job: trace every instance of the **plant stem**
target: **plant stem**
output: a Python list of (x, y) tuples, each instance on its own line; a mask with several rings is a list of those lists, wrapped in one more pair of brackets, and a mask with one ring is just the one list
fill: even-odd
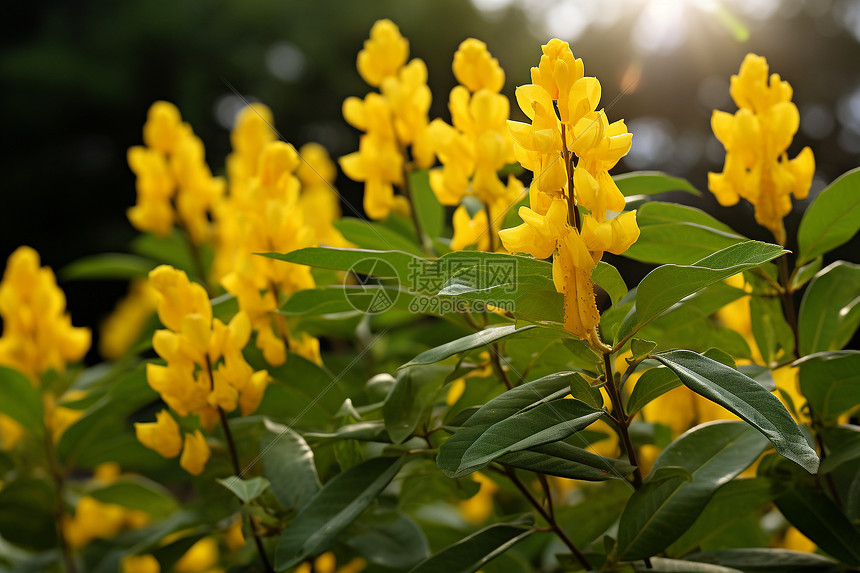
[(634, 446), (630, 437), (628, 429), (630, 421), (626, 415), (618, 388), (615, 383), (612, 371), (610, 353), (603, 353), (606, 381), (605, 387), (612, 403), (612, 410), (613, 418), (616, 422), (617, 433), (623, 442), (630, 464), (635, 466), (633, 477), (633, 485), (637, 490), (642, 484), (642, 476), (637, 459)]
[(509, 390), (513, 388), (512, 382), (503, 368), (501, 363), (498, 344), (496, 343), (492, 343), (490, 351), (491, 361), (495, 370), (507, 388)]
[(517, 476), (514, 469), (508, 466), (503, 466), (506, 474), (519, 491), (524, 495), (529, 502), (548, 523), (552, 529), (561, 540), (568, 548), (580, 564), (588, 571), (592, 569), (591, 565), (585, 556), (577, 548), (557, 522), (553, 514), (544, 508), (540, 501), (536, 499), (533, 495)]
[(800, 356), (798, 323), (793, 301), (793, 296), (789, 286), (789, 276), (786, 254), (778, 258), (778, 264), (783, 287), (780, 294), (785, 314), (786, 319), (793, 332), (794, 342), (794, 354), (795, 358), (799, 358)]
[(489, 252), (495, 253), (497, 248), (493, 226), (493, 221), (491, 217), (490, 208), (488, 203), (483, 203), (485, 212), (487, 217), (487, 231), (489, 238)]
[(566, 139), (566, 131), (563, 123), (561, 126), (561, 133), (563, 145), (563, 158), (568, 179), (568, 223), (573, 226), (578, 232), (581, 228), (581, 224), (578, 210), (576, 206), (574, 188), (574, 169), (572, 163), (571, 153), (567, 146)]
[(417, 211), (417, 207), (412, 193), (410, 180), (411, 166), (406, 160), (406, 153), (403, 147), (402, 152), (404, 158), (403, 179), (401, 190), (408, 201), (410, 206), (410, 215), (415, 229), (418, 242), (421, 244), (422, 248), (427, 255), (434, 256), (433, 247), (424, 233)]
[(64, 493), (65, 487), (63, 474), (58, 465), (57, 459), (50, 428), (45, 428), (45, 448), (49, 466), (49, 470), (56, 489), (55, 506), (54, 510), (57, 535), (66, 573), (77, 573), (77, 568), (72, 549), (65, 535), (63, 524), (65, 514), (64, 501)]
[[(220, 406), (217, 406), (220, 421), (226, 440), (234, 474), (238, 479), (242, 472), (234, 440), (231, 432), (226, 414)], [(250, 514), (246, 514), (248, 527), (253, 537), (257, 551), (266, 572), (269, 573), (275, 573), (266, 553), (261, 540), (254, 527), (253, 519)], [(206, 359), (207, 370), (213, 389), (214, 387), (214, 380), (211, 362), (207, 354)], [(240, 505), (245, 505), (244, 501), (240, 499)]]

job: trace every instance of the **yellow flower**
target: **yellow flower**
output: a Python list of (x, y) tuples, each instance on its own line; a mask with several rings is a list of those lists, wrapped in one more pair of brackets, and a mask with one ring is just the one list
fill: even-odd
[(519, 214), (525, 223), (499, 233), (505, 248), (512, 252), (525, 252), (537, 258), (553, 257), (553, 279), (556, 290), (564, 295), (564, 325), (566, 330), (582, 339), (589, 339), (600, 318), (595, 301), (591, 272), (606, 251), (622, 254), (640, 236), (634, 212), (613, 216), (624, 209), (625, 201), (608, 172), (629, 150), (632, 138), (622, 120), (610, 124), (603, 110), (596, 111), (601, 92), (599, 82), (594, 78), (584, 77), (582, 61), (575, 59), (567, 43), (554, 39), (544, 46), (539, 66), (532, 69), (532, 84), (518, 87), (516, 93), (519, 106), (532, 123), (507, 122), (517, 160), (535, 174), (530, 189), (530, 207), (522, 207)]
[(99, 343), (99, 351), (106, 360), (114, 360), (119, 358), (132, 347), (137, 340), (148, 320), (155, 310), (156, 306), (156, 297), (155, 292), (146, 280), (134, 280), (131, 284), (128, 295), (119, 302), (112, 313), (102, 322)]
[(217, 566), (219, 559), (219, 554), (217, 542), (211, 537), (204, 537), (197, 542), (178, 560), (174, 566), (175, 573), (197, 573), (210, 572), (213, 568)]
[(199, 475), (203, 470), (210, 456), (210, 450), (206, 442), (205, 438), (199, 430), (195, 430), (193, 434), (186, 433), (185, 437), (183, 450), (180, 459), (180, 466), (193, 475)]
[(479, 483), (479, 489), (477, 493), (470, 498), (459, 503), (458, 508), (464, 519), (470, 523), (475, 524), (480, 524), (484, 522), (492, 515), (493, 509), (493, 498), (498, 489), (498, 485), (480, 472), (472, 473), (472, 479)]
[(41, 267), (38, 253), (30, 247), (22, 246), (15, 250), (9, 258), (0, 285), (0, 317), (3, 323), (3, 330), (0, 339), (0, 364), (14, 368), (27, 375), (36, 384), (39, 375), (50, 369), (63, 372), (67, 363), (81, 360), (90, 347), (91, 334), (88, 328), (72, 327), (70, 315), (66, 313), (66, 300), (63, 291), (57, 286), (54, 274), (49, 267)]
[(487, 231), (488, 227), (487, 213), (482, 209), (476, 213), (472, 218), (464, 205), (460, 205), (454, 212), (453, 219), (454, 234), (450, 245), (452, 250), (462, 250), (471, 245), (476, 244), (478, 249), (484, 251), (489, 250), (490, 246), (490, 237)]
[(458, 82), (472, 92), (476, 92), (483, 89), (498, 93), (504, 84), (505, 75), (496, 58), (492, 57), (487, 48), (485, 43), (473, 38), (469, 38), (461, 43), (454, 57), (452, 68)]
[(812, 553), (816, 551), (817, 547), (815, 543), (808, 538), (796, 528), (790, 525), (778, 546), (795, 551), (807, 552)]
[(179, 426), (167, 410), (161, 410), (156, 416), (156, 423), (135, 423), (136, 438), (146, 447), (155, 451), (165, 458), (171, 458), (179, 455), (182, 447), (182, 440), (180, 434)]
[(722, 205), (734, 205), (741, 197), (754, 204), (756, 221), (771, 231), (781, 245), (786, 241), (783, 219), (791, 210), (791, 195), (798, 199), (806, 198), (810, 187), (815, 167), (813, 152), (806, 146), (792, 161), (788, 159), (787, 150), (799, 126), (799, 113), (795, 104), (791, 102), (792, 87), (777, 74), (768, 75), (768, 65), (765, 58), (749, 53), (744, 59), (738, 75), (732, 76), (730, 94), (740, 109), (734, 115), (714, 109), (711, 121), (712, 130), (727, 151), (723, 173), (709, 173), (708, 187)]
[(121, 562), (121, 569), (122, 573), (160, 573), (161, 569), (160, 564), (156, 558), (150, 554), (142, 555), (130, 555), (123, 558)]
[(24, 427), (12, 418), (5, 414), (0, 413), (0, 446), (4, 450), (11, 450), (21, 441), (26, 434)]
[(315, 559), (312, 566), (309, 561), (304, 562), (295, 569), (294, 573), (311, 573), (311, 571), (318, 573), (358, 573), (366, 568), (366, 561), (362, 558), (355, 558), (345, 565), (337, 568), (336, 558), (332, 552), (326, 552)]
[(236, 551), (245, 545), (246, 541), (243, 532), (242, 520), (240, 516), (232, 522), (228, 528), (225, 537), (225, 543), (230, 551)]
[(409, 53), (409, 42), (401, 36), (399, 29), (393, 22), (387, 19), (376, 21), (371, 29), (370, 38), (364, 42), (364, 47), (359, 53), (357, 59), (357, 68), (362, 78), (371, 86), (378, 87), (384, 79), (393, 75), (405, 64)]
[(71, 546), (75, 548), (84, 547), (96, 538), (110, 538), (115, 536), (128, 525), (128, 510), (122, 506), (110, 503), (103, 503), (89, 496), (83, 496), (78, 501), (73, 518), (65, 514), (63, 524), (65, 536)]

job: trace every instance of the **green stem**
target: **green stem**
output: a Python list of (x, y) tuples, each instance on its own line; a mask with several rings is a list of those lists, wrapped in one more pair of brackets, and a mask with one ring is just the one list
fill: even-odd
[(585, 556), (579, 551), (571, 540), (557, 522), (554, 515), (545, 509), (539, 500), (538, 501), (517, 476), (514, 469), (508, 466), (504, 466), (505, 473), (517, 488), (538, 512), (549, 524), (551, 528), (561, 540), (568, 548), (580, 564), (588, 571), (592, 570), (591, 565)]
[(56, 492), (54, 513), (58, 542), (62, 556), (66, 573), (77, 573), (77, 568), (72, 549), (65, 535), (63, 524), (65, 515), (64, 500), (65, 483), (63, 474), (59, 467), (50, 429), (46, 427), (45, 432), (45, 447), (49, 468), (49, 472), (54, 483)]
[(793, 296), (789, 286), (789, 278), (788, 265), (786, 255), (782, 255), (778, 260), (780, 275), (783, 285), (780, 294), (785, 314), (786, 319), (792, 330), (794, 341), (794, 355), (796, 359), (800, 357), (799, 331), (796, 313), (793, 301)]
[(637, 490), (642, 484), (642, 476), (635, 450), (628, 429), (630, 421), (625, 412), (619, 390), (615, 383), (612, 371), (610, 353), (603, 353), (606, 381), (605, 387), (610, 398), (612, 406), (612, 418), (616, 423), (616, 430), (624, 445), (630, 464), (635, 466), (633, 477), (633, 485)]

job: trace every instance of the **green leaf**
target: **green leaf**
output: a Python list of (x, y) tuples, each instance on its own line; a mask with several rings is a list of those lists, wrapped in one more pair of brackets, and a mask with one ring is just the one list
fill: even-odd
[[(622, 560), (633, 560), (649, 557), (663, 550), (685, 532), (695, 521), (717, 489), (738, 475), (758, 458), (767, 446), (767, 441), (752, 428), (744, 423), (735, 421), (720, 421), (702, 425), (692, 429), (670, 444), (658, 457), (654, 464), (654, 468), (643, 486), (632, 495), (622, 515), (618, 533), (618, 552)], [(689, 480), (671, 476), (660, 482), (661, 470), (680, 468), (689, 473)]]
[(399, 368), (406, 368), (412, 366), (437, 363), (460, 353), (479, 348), (512, 336), (521, 336), (525, 333), (538, 327), (531, 325), (526, 325), (519, 328), (515, 325), (508, 325), (497, 327), (493, 327), (474, 333), (423, 352)]
[(767, 437), (781, 455), (797, 463), (810, 473), (815, 473), (819, 463), (818, 457), (786, 409), (776, 397), (750, 378), (735, 369), (690, 351), (677, 350), (652, 355), (656, 359), (672, 370), (689, 389), (717, 403), (746, 421)]
[(758, 471), (780, 481), (787, 489), (775, 499), (775, 504), (788, 521), (829, 555), (849, 565), (860, 566), (860, 533), (846, 516), (828, 496), (821, 492), (814, 479), (804, 474), (782, 459), (766, 459), (761, 462)]
[(397, 381), (385, 401), (382, 411), (385, 424), (385, 428), (393, 443), (398, 444), (406, 440), (423, 420), (423, 414), (443, 384), (446, 374), (451, 370), (450, 366), (443, 365), (420, 368), (406, 368), (398, 371)]
[(0, 535), (4, 540), (29, 549), (44, 550), (56, 547), (55, 496), (53, 489), (45, 480), (22, 477), (4, 484), (0, 494)]
[(747, 240), (727, 226), (700, 210), (679, 204), (658, 202), (648, 202), (637, 210), (636, 219), (641, 234), (636, 242), (624, 253), (625, 257), (644, 262), (663, 264), (667, 263), (690, 264), (718, 251)]
[(576, 398), (582, 401), (593, 408), (598, 409), (603, 408), (603, 397), (599, 388), (591, 385), (580, 373), (574, 373), (571, 379), (571, 394)]
[(699, 196), (700, 192), (687, 180), (671, 176), (659, 171), (636, 171), (613, 176), (613, 179), (625, 198), (634, 195), (649, 195), (672, 191), (683, 191)]
[(779, 487), (769, 479), (760, 477), (747, 479), (735, 479), (718, 488), (695, 522), (666, 550), (667, 554), (676, 556), (685, 555), (697, 547), (707, 544), (709, 540), (732, 528), (741, 520), (758, 511), (769, 503), (780, 491)]
[(833, 471), (844, 463), (860, 458), (860, 432), (855, 431), (848, 435), (851, 436), (831, 450), (821, 464), (820, 473), (828, 473)]
[(794, 357), (794, 337), (793, 332), (786, 320), (779, 299), (774, 297), (750, 296), (750, 316), (753, 335), (765, 364), (774, 366), (786, 360)]
[(838, 260), (816, 275), (806, 290), (800, 305), (798, 323), (800, 342), (800, 355), (805, 356), (816, 352), (842, 349), (851, 339), (860, 324), (860, 266)]
[(282, 570), (293, 567), (308, 557), (322, 552), (329, 546), (336, 536), (362, 513), (391, 481), (403, 464), (404, 458), (377, 457), (366, 461), (334, 477), (304, 506), (280, 535), (275, 553), (275, 569)]
[(218, 478), (215, 480), (229, 490), (241, 500), (246, 503), (251, 502), (262, 494), (270, 485), (269, 481), (262, 477), (254, 477), (246, 480), (235, 476), (231, 476), (227, 478)]
[(287, 262), (315, 267), (356, 272), (382, 278), (395, 278), (403, 284), (412, 284), (420, 276), (427, 262), (423, 259), (407, 252), (393, 250), (345, 249), (326, 247), (311, 247), (292, 251), (288, 253), (255, 253), (262, 256)]
[(797, 264), (802, 265), (834, 249), (850, 240), (860, 228), (860, 167), (847, 172), (839, 177), (819, 194), (805, 212), (798, 230), (799, 254)]
[(799, 361), (799, 374), (801, 391), (810, 403), (814, 416), (818, 419), (825, 421), (834, 420), (841, 414), (856, 407), (860, 401), (860, 351), (852, 350), (824, 352), (811, 355)]
[(714, 253), (691, 265), (663, 265), (649, 273), (638, 286), (635, 305), (616, 333), (616, 340), (620, 340), (628, 336), (686, 297), (710, 285), (768, 261), (786, 252), (781, 246), (752, 241), (736, 244)]
[(632, 357), (625, 359), (628, 364), (633, 365), (637, 364), (646, 359), (651, 352), (657, 347), (657, 343), (653, 341), (636, 338), (631, 339), (631, 351)]
[(410, 177), (410, 191), (413, 204), (424, 233), (429, 239), (434, 239), (440, 236), (443, 228), (445, 211), (443, 206), (439, 202), (429, 183), (429, 173), (427, 169), (411, 170)]
[(442, 447), (437, 462), (444, 473), (450, 477), (462, 477), (480, 469), (502, 455), (561, 440), (586, 427), (603, 415), (603, 411), (595, 409), (576, 399), (562, 399), (543, 403), (488, 426), (470, 426), (455, 433)]
[(115, 481), (105, 486), (87, 492), (88, 495), (104, 503), (113, 503), (129, 508), (146, 512), (156, 520), (164, 519), (178, 509), (179, 505), (171, 492), (160, 484), (141, 476), (123, 475)]
[(527, 537), (534, 532), (529, 517), (509, 522), (495, 524), (487, 527), (466, 537), (418, 564), (408, 573), (438, 573), (442, 571), (449, 573), (473, 573)]
[(85, 257), (77, 260), (64, 267), (59, 273), (64, 281), (111, 279), (123, 279), (146, 278), (151, 270), (157, 266), (156, 262), (146, 258), (134, 255), (121, 253), (106, 253)]
[(798, 290), (818, 273), (822, 267), (823, 263), (823, 257), (819, 256), (810, 262), (795, 269), (790, 281), (789, 288), (792, 292)]
[(518, 468), (548, 475), (587, 481), (601, 481), (617, 478), (622, 478), (631, 473), (634, 468), (625, 461), (608, 458), (598, 455), (564, 442), (555, 442), (500, 456), (496, 461)]
[(627, 405), (628, 415), (632, 416), (638, 412), (648, 403), (669, 391), (681, 385), (681, 382), (677, 375), (670, 369), (663, 367), (659, 367), (646, 370), (637, 381), (630, 395)]
[(307, 439), (325, 441), (332, 440), (337, 440), (352, 439), (362, 441), (391, 442), (383, 420), (372, 420), (359, 422), (342, 426), (330, 433), (312, 432), (305, 432), (303, 436)]
[(16, 370), (0, 365), (0, 412), (4, 413), (19, 423), (26, 429), (38, 437), (44, 433), (44, 417), (41, 397), (39, 392), (28, 378)]
[(655, 557), (647, 564), (634, 563), (633, 570), (636, 573), (741, 573), (743, 570), (707, 563), (698, 563), (686, 560), (674, 559)]
[(613, 266), (603, 261), (598, 261), (596, 267), (592, 270), (591, 277), (592, 281), (608, 293), (613, 305), (617, 304), (627, 295), (628, 290), (624, 281), (617, 269)]
[(812, 553), (794, 551), (786, 549), (768, 548), (739, 548), (697, 553), (686, 556), (687, 560), (713, 564), (728, 567), (734, 567), (747, 573), (835, 573), (840, 570), (839, 564), (823, 556)]
[(301, 436), (286, 426), (264, 419), (265, 427), (267, 431), (260, 439), (260, 457), (262, 458), (263, 472), (268, 478), (272, 492), (280, 503), (285, 507), (295, 507), (301, 511), (319, 491), (321, 486), (316, 469), (313, 452)]
[(421, 256), (422, 251), (415, 243), (402, 235), (382, 225), (356, 218), (344, 217), (334, 222), (334, 226), (342, 234), (345, 239), (363, 249), (371, 249), (383, 251), (401, 251)]
[(366, 515), (350, 529), (346, 544), (353, 548), (371, 562), (390, 569), (404, 570), (429, 557), (430, 552), (427, 540), (421, 528), (408, 516), (402, 513), (388, 512), (384, 513)]

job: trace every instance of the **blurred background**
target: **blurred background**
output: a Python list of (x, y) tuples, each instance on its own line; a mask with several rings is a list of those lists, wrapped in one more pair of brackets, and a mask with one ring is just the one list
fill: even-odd
[[(631, 152), (613, 172), (660, 169), (686, 178), (705, 191), (708, 171), (721, 171), (724, 153), (708, 125), (713, 108), (735, 112), (729, 93), (729, 79), (749, 51), (766, 57), (772, 69), (792, 84), (802, 123), (789, 153), (791, 157), (808, 144), (815, 153), (817, 171), (810, 198), (842, 172), (860, 165), (860, 0), (388, 0), (259, 0), (236, 2), (203, 0), (47, 1), (17, 5), (15, 17), (2, 18), (0, 65), (2, 127), (0, 237), (2, 261), (22, 243), (38, 249), (44, 263), (58, 270), (81, 256), (105, 252), (124, 252), (135, 233), (124, 213), (135, 201), (134, 178), (126, 163), (126, 149), (140, 143), (147, 108), (156, 99), (172, 100), (207, 146), (207, 160), (215, 173), (222, 173), (233, 119), (244, 98), (269, 104), (282, 137), (296, 145), (318, 140), (336, 157), (357, 149), (358, 134), (341, 119), (341, 102), (349, 95), (362, 96), (370, 90), (355, 71), (355, 58), (376, 18), (390, 17), (410, 41), (411, 55), (426, 61), (434, 98), (431, 116), (449, 119), (446, 96), (455, 83), (450, 64), (459, 43), (469, 36), (484, 40), (507, 73), (505, 92), (512, 97), (515, 86), (529, 82), (529, 68), (538, 63), (541, 45), (554, 36), (569, 41), (576, 56), (584, 59), (586, 74), (600, 78), (609, 120), (624, 118), (634, 137)], [(74, 325), (95, 327), (125, 291), (125, 283), (65, 282)], [(701, 197), (671, 197), (707, 210), (751, 238), (771, 240), (766, 230), (755, 225), (749, 205), (721, 209), (707, 192)], [(361, 210), (361, 187), (340, 174), (336, 184), (345, 199)], [(858, 262), (856, 239), (830, 256)], [(630, 283), (649, 269), (627, 264), (621, 269)], [(794, 236), (801, 208), (786, 220), (789, 237)]]

